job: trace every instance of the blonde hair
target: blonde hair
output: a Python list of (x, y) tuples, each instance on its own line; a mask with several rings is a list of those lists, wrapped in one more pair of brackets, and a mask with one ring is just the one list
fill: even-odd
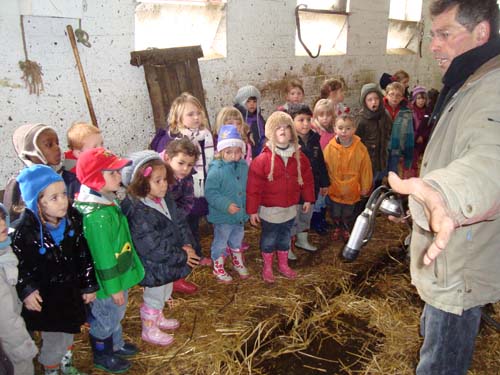
[(400, 93), (400, 94), (404, 95), (405, 89), (405, 87), (399, 82), (393, 82), (388, 85), (387, 86), (385, 90), (387, 94), (391, 91), (399, 91)]
[(67, 132), (67, 138), (68, 148), (72, 150), (78, 150), (82, 149), (84, 141), (89, 135), (97, 134), (101, 134), (101, 130), (95, 126), (89, 123), (83, 122), (75, 122), (70, 127)]
[(348, 121), (350, 122), (355, 129), (357, 129), (358, 125), (359, 124), (355, 121), (355, 117), (350, 113), (343, 113), (337, 117), (335, 121), (335, 126), (341, 120), (345, 122)]
[(168, 119), (168, 124), (172, 133), (178, 133), (180, 129), (183, 129), (182, 118), (184, 114), (186, 108), (186, 104), (190, 103), (197, 107), (200, 111), (201, 121), (201, 129), (208, 127), (208, 121), (205, 112), (204, 108), (199, 100), (191, 94), (184, 92), (173, 101), (169, 112)]
[(313, 116), (313, 124), (318, 127), (321, 127), (317, 118), (321, 113), (328, 113), (332, 115), (332, 121), (329, 126), (327, 130), (333, 130), (333, 128), (335, 121), (335, 117), (336, 119), (335, 113), (334, 106), (331, 100), (327, 99), (321, 99), (319, 100), (318, 100), (314, 107)]
[[(234, 107), (228, 106), (222, 108), (217, 115), (214, 127), (213, 132), (214, 137), (217, 137), (221, 127), (224, 125), (230, 124), (235, 125), (242, 138), (242, 139), (246, 144), (250, 141), (248, 136), (250, 129), (248, 125), (246, 124), (240, 111)], [(242, 126), (239, 127), (231, 121), (235, 121), (233, 120), (238, 120)]]
[(293, 120), (291, 116), (285, 112), (281, 111), (276, 111), (269, 116), (265, 126), (265, 135), (268, 140), (268, 145), (270, 148), (272, 153), (270, 171), (268, 175), (268, 180), (273, 182), (273, 175), (275, 162), (276, 146), (276, 130), (281, 126), (285, 125), (290, 126), (292, 138), (289, 143), (295, 147), (295, 152), (294, 152), (297, 164), (298, 181), (299, 185), (303, 185), (303, 180), (301, 172), (300, 153), (301, 153), (298, 141), (298, 137), (295, 129)]

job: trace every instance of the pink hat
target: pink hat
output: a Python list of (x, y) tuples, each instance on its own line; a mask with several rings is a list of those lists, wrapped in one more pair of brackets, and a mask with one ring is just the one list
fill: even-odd
[(85, 151), (79, 156), (76, 167), (76, 174), (79, 181), (83, 184), (96, 191), (100, 191), (105, 185), (105, 181), (101, 171), (114, 171), (119, 170), (131, 163), (130, 160), (121, 158), (115, 155), (110, 151), (102, 147), (100, 148), (94, 148)]

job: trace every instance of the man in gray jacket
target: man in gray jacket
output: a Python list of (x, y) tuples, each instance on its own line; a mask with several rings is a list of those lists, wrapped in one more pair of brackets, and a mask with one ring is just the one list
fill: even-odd
[(394, 190), (404, 194), (410, 194), (410, 208), (413, 219), (411, 250), (411, 270), (412, 280), (425, 304), (421, 320), (421, 332), (424, 338), (416, 374), (466, 374), (470, 364), (479, 327), (482, 306), (500, 300), (500, 105), (500, 65), (499, 10), (496, 0), (435, 0), (431, 3), (430, 12), (433, 19), (431, 31), (431, 50), (443, 73), (443, 88), (431, 120), (435, 128), (423, 157), (420, 177), (402, 181), (394, 174), (390, 174), (389, 181)]

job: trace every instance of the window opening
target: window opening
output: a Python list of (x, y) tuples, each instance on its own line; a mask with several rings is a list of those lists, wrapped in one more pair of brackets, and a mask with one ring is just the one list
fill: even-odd
[(341, 55), (346, 54), (348, 22), (349, 0), (332, 0), (328, 1), (320, 0), (298, 0), (296, 10), (296, 23), (297, 27), (296, 31), (295, 52), (295, 56), (308, 56), (313, 57), (332, 55)]
[(153, 48), (169, 48), (201, 45), (205, 59), (227, 57), (226, 28), (226, 14), (227, 0), (137, 0), (138, 4), (135, 13), (135, 50), (142, 50)]
[(390, 0), (389, 20), (387, 40), (387, 45), (386, 49), (388, 54), (414, 54), (419, 53), (421, 56), (421, 43), (423, 35), (422, 6), (422, 0)]

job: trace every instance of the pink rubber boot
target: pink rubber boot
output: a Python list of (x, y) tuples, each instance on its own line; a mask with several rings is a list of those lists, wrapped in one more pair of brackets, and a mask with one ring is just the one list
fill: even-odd
[(157, 325), (159, 329), (164, 330), (174, 330), (178, 328), (179, 328), (180, 324), (178, 320), (176, 319), (165, 318), (162, 311), (160, 311), (157, 321)]
[(288, 263), (288, 250), (283, 250), (285, 251), (277, 251), (278, 259), (278, 268), (280, 273), (287, 278), (291, 279), (295, 279), (297, 276), (296, 272), (289, 268)]
[[(274, 283), (275, 279), (273, 273), (273, 264), (274, 252), (271, 253), (261, 252), (264, 263), (263, 267), (262, 276), (263, 280), (268, 283)], [(288, 257), (288, 253), (287, 251), (287, 255)]]
[(161, 331), (158, 326), (157, 323), (161, 311), (156, 309), (151, 308), (144, 304), (141, 307), (140, 312), (142, 323), (142, 332), (141, 336), (143, 340), (150, 343), (155, 345), (166, 346), (171, 344), (175, 340), (172, 336)]

